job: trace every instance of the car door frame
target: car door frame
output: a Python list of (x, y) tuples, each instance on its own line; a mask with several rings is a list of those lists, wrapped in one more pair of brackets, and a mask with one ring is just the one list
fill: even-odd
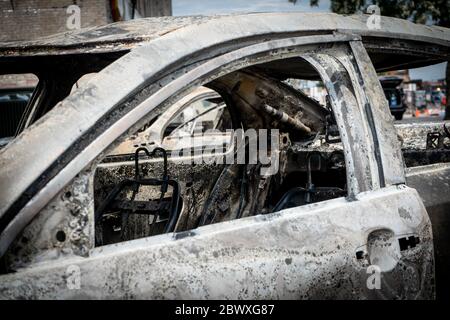
[[(296, 55), (292, 48), (312, 46), (329, 43), (344, 42), (354, 39), (360, 40), (360, 36), (341, 34), (305, 36), (268, 41), (235, 50), (208, 60), (199, 65), (189, 65), (190, 71), (185, 70), (181, 75), (175, 78), (168, 76), (169, 81), (164, 87), (159, 80), (150, 85), (156, 88), (133, 108), (119, 118), (113, 114), (108, 114), (114, 125), (103, 119), (101, 124), (97, 124), (98, 129), (82, 128), (84, 124), (80, 120), (80, 125), (67, 131), (60, 139), (75, 140), (79, 131), (86, 131), (83, 135), (70, 145), (64, 153), (68, 158), (67, 162), (58, 159), (67, 157), (60, 155), (62, 141), (49, 143), (46, 157), (41, 161), (36, 161), (23, 168), (21, 156), (15, 163), (9, 163), (9, 170), (0, 183), (8, 186), (0, 195), (0, 253), (1, 257), (19, 233), (76, 175), (89, 165), (103, 151), (108, 152), (113, 150), (112, 143), (127, 134), (128, 130), (137, 130), (150, 121), (146, 116), (164, 102), (169, 105), (178, 100), (191, 88), (201, 85), (211, 79), (212, 73), (217, 72), (214, 77), (219, 77), (221, 72), (229, 72), (228, 65), (236, 69), (249, 64), (240, 57), (256, 55), (262, 52), (284, 49), (271, 58)], [(156, 46), (137, 48), (118, 60), (99, 73), (84, 86), (77, 90), (52, 110), (48, 117), (60, 122), (62, 118), (69, 119), (74, 117), (97, 118), (105, 111), (99, 108), (93, 110), (91, 104), (97, 99), (106, 99), (103, 104), (113, 103), (110, 91), (116, 73), (122, 76), (122, 70), (128, 68), (130, 75), (142, 73), (142, 67), (135, 66), (139, 62), (148, 65), (149, 60), (153, 62), (152, 57)], [(34, 149), (28, 149), (26, 139), (9, 146), (9, 152), (18, 154), (27, 153), (30, 157), (35, 152), (46, 152), (38, 146)], [(37, 136), (48, 134), (48, 129), (41, 126), (37, 126), (28, 132)], [(33, 180), (44, 165), (49, 166), (41, 175), (48, 179), (47, 181)], [(139, 84), (132, 84), (141, 88), (146, 80), (138, 77)], [(122, 95), (137, 95), (135, 91), (127, 93), (118, 92)], [(166, 51), (166, 43), (163, 42), (161, 50)], [(202, 79), (203, 83), (193, 81), (193, 79)], [(11, 172), (17, 173), (13, 178)], [(97, 93), (92, 97), (92, 92)], [(29, 180), (34, 181), (29, 185)], [(176, 45), (176, 42), (168, 44)], [(122, 87), (118, 91), (126, 89)], [(78, 103), (78, 107), (72, 107)], [(14, 182), (9, 183), (12, 178)], [(154, 64), (150, 63), (153, 69)]]

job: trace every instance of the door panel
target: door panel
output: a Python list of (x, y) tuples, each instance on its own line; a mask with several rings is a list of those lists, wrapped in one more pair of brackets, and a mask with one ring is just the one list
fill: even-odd
[[(358, 195), (358, 200), (350, 202), (341, 198), (271, 214), (252, 217), (202, 227), (195, 230), (173, 235), (169, 234), (126, 242), (94, 249), (89, 259), (80, 258), (47, 264), (16, 274), (0, 276), (0, 297), (5, 298), (171, 298), (230, 299), (253, 298), (267, 299), (332, 298), (338, 299), (355, 298), (359, 299), (386, 298), (433, 298), (433, 248), (430, 222), (416, 190), (402, 186), (385, 188), (377, 191)], [(380, 289), (369, 289), (367, 283), (372, 275), (367, 273), (370, 262), (378, 262), (386, 271), (381, 274)], [(404, 246), (399, 243), (397, 252), (378, 244), (383, 243), (396, 244), (398, 240), (413, 235), (420, 240), (415, 246)], [(70, 270), (79, 270), (80, 289), (69, 289), (68, 284), (73, 278)], [(389, 255), (399, 260), (388, 266)], [(387, 233), (396, 239), (385, 238)]]
[(424, 204), (429, 215), (432, 225), (434, 241), (436, 268), (436, 290), (437, 298), (446, 300), (450, 299), (450, 290), (448, 286), (450, 282), (450, 277), (448, 273), (450, 269), (450, 197), (450, 164), (437, 164), (419, 167), (409, 168), (406, 177), (408, 186), (415, 188), (423, 200)]

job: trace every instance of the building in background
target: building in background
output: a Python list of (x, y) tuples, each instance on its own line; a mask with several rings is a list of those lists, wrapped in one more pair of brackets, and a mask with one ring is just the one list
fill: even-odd
[(68, 11), (69, 6), (79, 6), (79, 26), (82, 28), (103, 25), (112, 22), (142, 17), (163, 16), (172, 14), (172, 7), (171, 0), (0, 0), (0, 41), (32, 40), (40, 37), (62, 32), (69, 31), (72, 26), (66, 22), (77, 12)]
[(129, 20), (137, 18), (148, 17), (168, 16), (172, 15), (172, 0), (110, 0), (111, 16), (113, 21)]
[[(172, 15), (172, 5), (171, 0), (0, 0), (0, 42), (10, 41), (31, 40), (57, 33), (70, 31), (68, 22), (74, 13), (69, 7), (76, 5), (79, 9), (79, 28), (98, 26), (117, 21), (128, 20), (135, 18)], [(37, 78), (32, 75), (17, 75), (4, 74), (0, 72), (0, 89), (33, 88), (37, 82)], [(2, 91), (5, 96), (9, 92)]]

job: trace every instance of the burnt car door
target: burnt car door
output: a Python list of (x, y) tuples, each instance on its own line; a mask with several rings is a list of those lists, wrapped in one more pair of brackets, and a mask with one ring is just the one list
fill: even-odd
[[(0, 297), (61, 298), (255, 298), (434, 298), (433, 242), (430, 222), (422, 202), (416, 191), (405, 186), (404, 170), (399, 146), (384, 95), (364, 47), (357, 36), (335, 34), (275, 39), (244, 46), (195, 63), (158, 53), (176, 51), (177, 42), (167, 40), (151, 46), (136, 49), (101, 72), (95, 80), (71, 95), (66, 103), (77, 106), (66, 111), (64, 116), (77, 112), (110, 94), (116, 78), (125, 68), (133, 82), (123, 86), (107, 102), (111, 104), (124, 106), (107, 115), (91, 132), (92, 136), (83, 135), (68, 150), (76, 151), (40, 191), (7, 226), (0, 237), (3, 254), (19, 233), (36, 214), (38, 223), (27, 228), (46, 227), (51, 242), (71, 253), (66, 255), (54, 247), (39, 252), (41, 259), (36, 259), (24, 269), (0, 276)], [(270, 70), (275, 62), (283, 63), (284, 68), (296, 58), (306, 61), (320, 76), (328, 92), (345, 157), (346, 177), (346, 196), (282, 210), (203, 226), (180, 232), (170, 233), (95, 247), (92, 177), (100, 160), (132, 131), (136, 131), (151, 119), (153, 113), (160, 112), (196, 85), (202, 85), (237, 70), (258, 65)], [(118, 94), (130, 95), (132, 91), (120, 92), (132, 85), (141, 86), (144, 79), (151, 79), (147, 87), (124, 104)], [(179, 62), (177, 71), (162, 73), (161, 67)], [(198, 51), (194, 44), (202, 39), (192, 39), (186, 50)], [(57, 106), (46, 119), (61, 109)], [(90, 111), (97, 116), (101, 110)], [(5, 151), (14, 150), (17, 144)]]

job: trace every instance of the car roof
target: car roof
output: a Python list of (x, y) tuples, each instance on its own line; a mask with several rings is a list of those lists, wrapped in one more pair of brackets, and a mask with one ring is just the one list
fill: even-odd
[(118, 52), (131, 49), (135, 47), (171, 33), (176, 33), (178, 29), (191, 28), (194, 32), (198, 30), (200, 37), (207, 29), (207, 24), (232, 21), (243, 29), (249, 20), (267, 25), (273, 17), (298, 21), (297, 31), (304, 31), (312, 34), (337, 31), (359, 34), (363, 37), (377, 37), (421, 41), (450, 47), (450, 36), (449, 29), (435, 26), (418, 25), (406, 20), (382, 16), (379, 28), (369, 28), (370, 23), (366, 22), (370, 16), (361, 14), (347, 16), (330, 13), (312, 13), (291, 12), (287, 13), (253, 13), (229, 15), (145, 18), (113, 23), (102, 26), (81, 29), (57, 34), (30, 41), (0, 42), (0, 56), (31, 56), (35, 55)]

